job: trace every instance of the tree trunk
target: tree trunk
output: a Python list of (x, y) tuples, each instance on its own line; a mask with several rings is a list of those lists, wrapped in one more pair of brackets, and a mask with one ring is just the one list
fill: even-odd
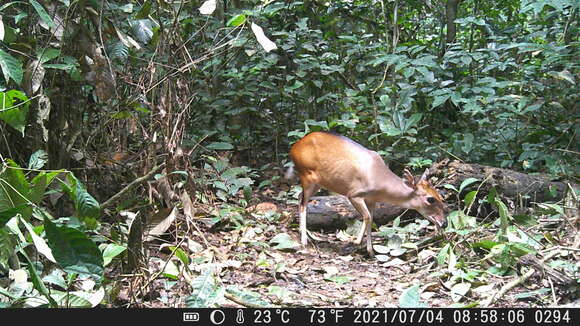
[(448, 0), (446, 3), (446, 17), (447, 27), (446, 40), (445, 45), (443, 51), (444, 53), (446, 48), (449, 43), (454, 43), (456, 39), (456, 27), (454, 22), (456, 18), (458, 7), (461, 0)]

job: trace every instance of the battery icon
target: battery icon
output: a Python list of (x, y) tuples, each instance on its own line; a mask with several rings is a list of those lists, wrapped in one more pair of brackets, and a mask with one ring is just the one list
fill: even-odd
[(186, 322), (195, 322), (199, 321), (199, 313), (195, 312), (184, 312), (183, 315), (183, 321)]

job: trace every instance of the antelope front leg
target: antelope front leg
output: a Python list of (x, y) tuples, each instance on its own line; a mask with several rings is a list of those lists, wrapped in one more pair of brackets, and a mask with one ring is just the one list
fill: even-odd
[[(374, 252), (372, 246), (372, 242), (370, 230), (372, 226), (372, 216), (365, 202), (364, 198), (350, 198), (349, 199), (355, 208), (361, 215), (363, 219), (362, 226), (355, 242), (358, 246), (362, 243), (362, 239), (365, 233), (367, 233), (367, 237), (366, 242), (367, 250), (370, 256), (374, 258)], [(373, 209), (374, 211), (374, 204)]]

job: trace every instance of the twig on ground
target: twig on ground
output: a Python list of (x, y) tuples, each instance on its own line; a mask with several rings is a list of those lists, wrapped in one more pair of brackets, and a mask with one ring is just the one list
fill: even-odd
[(161, 170), (164, 166), (165, 168), (165, 163), (163, 163), (155, 167), (145, 175), (141, 177), (134, 180), (117, 193), (101, 204), (101, 208), (105, 208), (111, 205), (134, 186), (138, 184), (146, 181), (151, 178), (154, 174)]

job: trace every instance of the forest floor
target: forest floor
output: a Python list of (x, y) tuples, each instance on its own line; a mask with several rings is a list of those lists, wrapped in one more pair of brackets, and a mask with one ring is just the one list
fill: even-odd
[[(268, 219), (268, 215), (252, 214), (255, 220), (228, 230), (222, 227), (201, 227), (189, 233), (186, 242), (180, 246), (191, 252), (192, 259), (200, 262), (199, 267), (212, 266), (219, 284), (224, 287), (232, 286), (259, 296), (260, 300), (274, 306), (297, 307), (400, 307), (404, 291), (415, 285), (419, 287), (420, 301), (431, 307), (448, 307), (455, 303), (461, 306), (472, 304), (480, 307), (492, 293), (496, 293), (506, 284), (518, 278), (524, 273), (520, 270), (507, 276), (497, 276), (485, 271), (494, 264), (484, 254), (474, 255), (468, 243), (456, 240), (451, 244), (466, 274), (457, 270), (451, 272), (446, 265), (437, 265), (438, 253), (445, 244), (441, 239), (419, 249), (406, 250), (404, 254), (370, 259), (364, 247), (352, 245), (353, 238), (338, 230), (330, 231), (312, 230), (322, 241), (309, 240), (308, 248), (300, 247), (296, 207), (267, 203), (278, 211), (283, 211), (287, 219), (286, 223)], [(490, 305), (494, 307), (536, 307), (567, 304), (578, 305), (578, 290), (570, 292), (568, 287), (555, 285), (540, 273), (536, 273)], [(152, 282), (151, 294), (139, 304), (151, 307), (186, 307), (186, 297), (191, 295), (190, 281), (181, 280), (169, 285), (168, 281), (160, 278)], [(467, 294), (453, 295), (451, 289), (462, 277), (469, 281), (470, 288)], [(226, 307), (251, 307), (252, 303), (230, 297), (217, 304)], [(164, 261), (170, 260), (170, 252), (160, 249), (159, 244), (151, 243), (150, 254)], [(407, 241), (417, 241), (435, 235), (434, 226), (430, 225)], [(570, 230), (569, 237), (558, 244), (572, 247), (579, 236)], [(571, 254), (562, 258), (567, 264), (579, 266), (575, 255)], [(160, 270), (162, 265), (158, 262), (150, 266), (150, 270)], [(374, 235), (374, 243), (385, 242), (384, 238)], [(477, 234), (480, 238), (494, 236), (490, 229), (487, 234)], [(468, 252), (470, 257), (462, 256)]]

